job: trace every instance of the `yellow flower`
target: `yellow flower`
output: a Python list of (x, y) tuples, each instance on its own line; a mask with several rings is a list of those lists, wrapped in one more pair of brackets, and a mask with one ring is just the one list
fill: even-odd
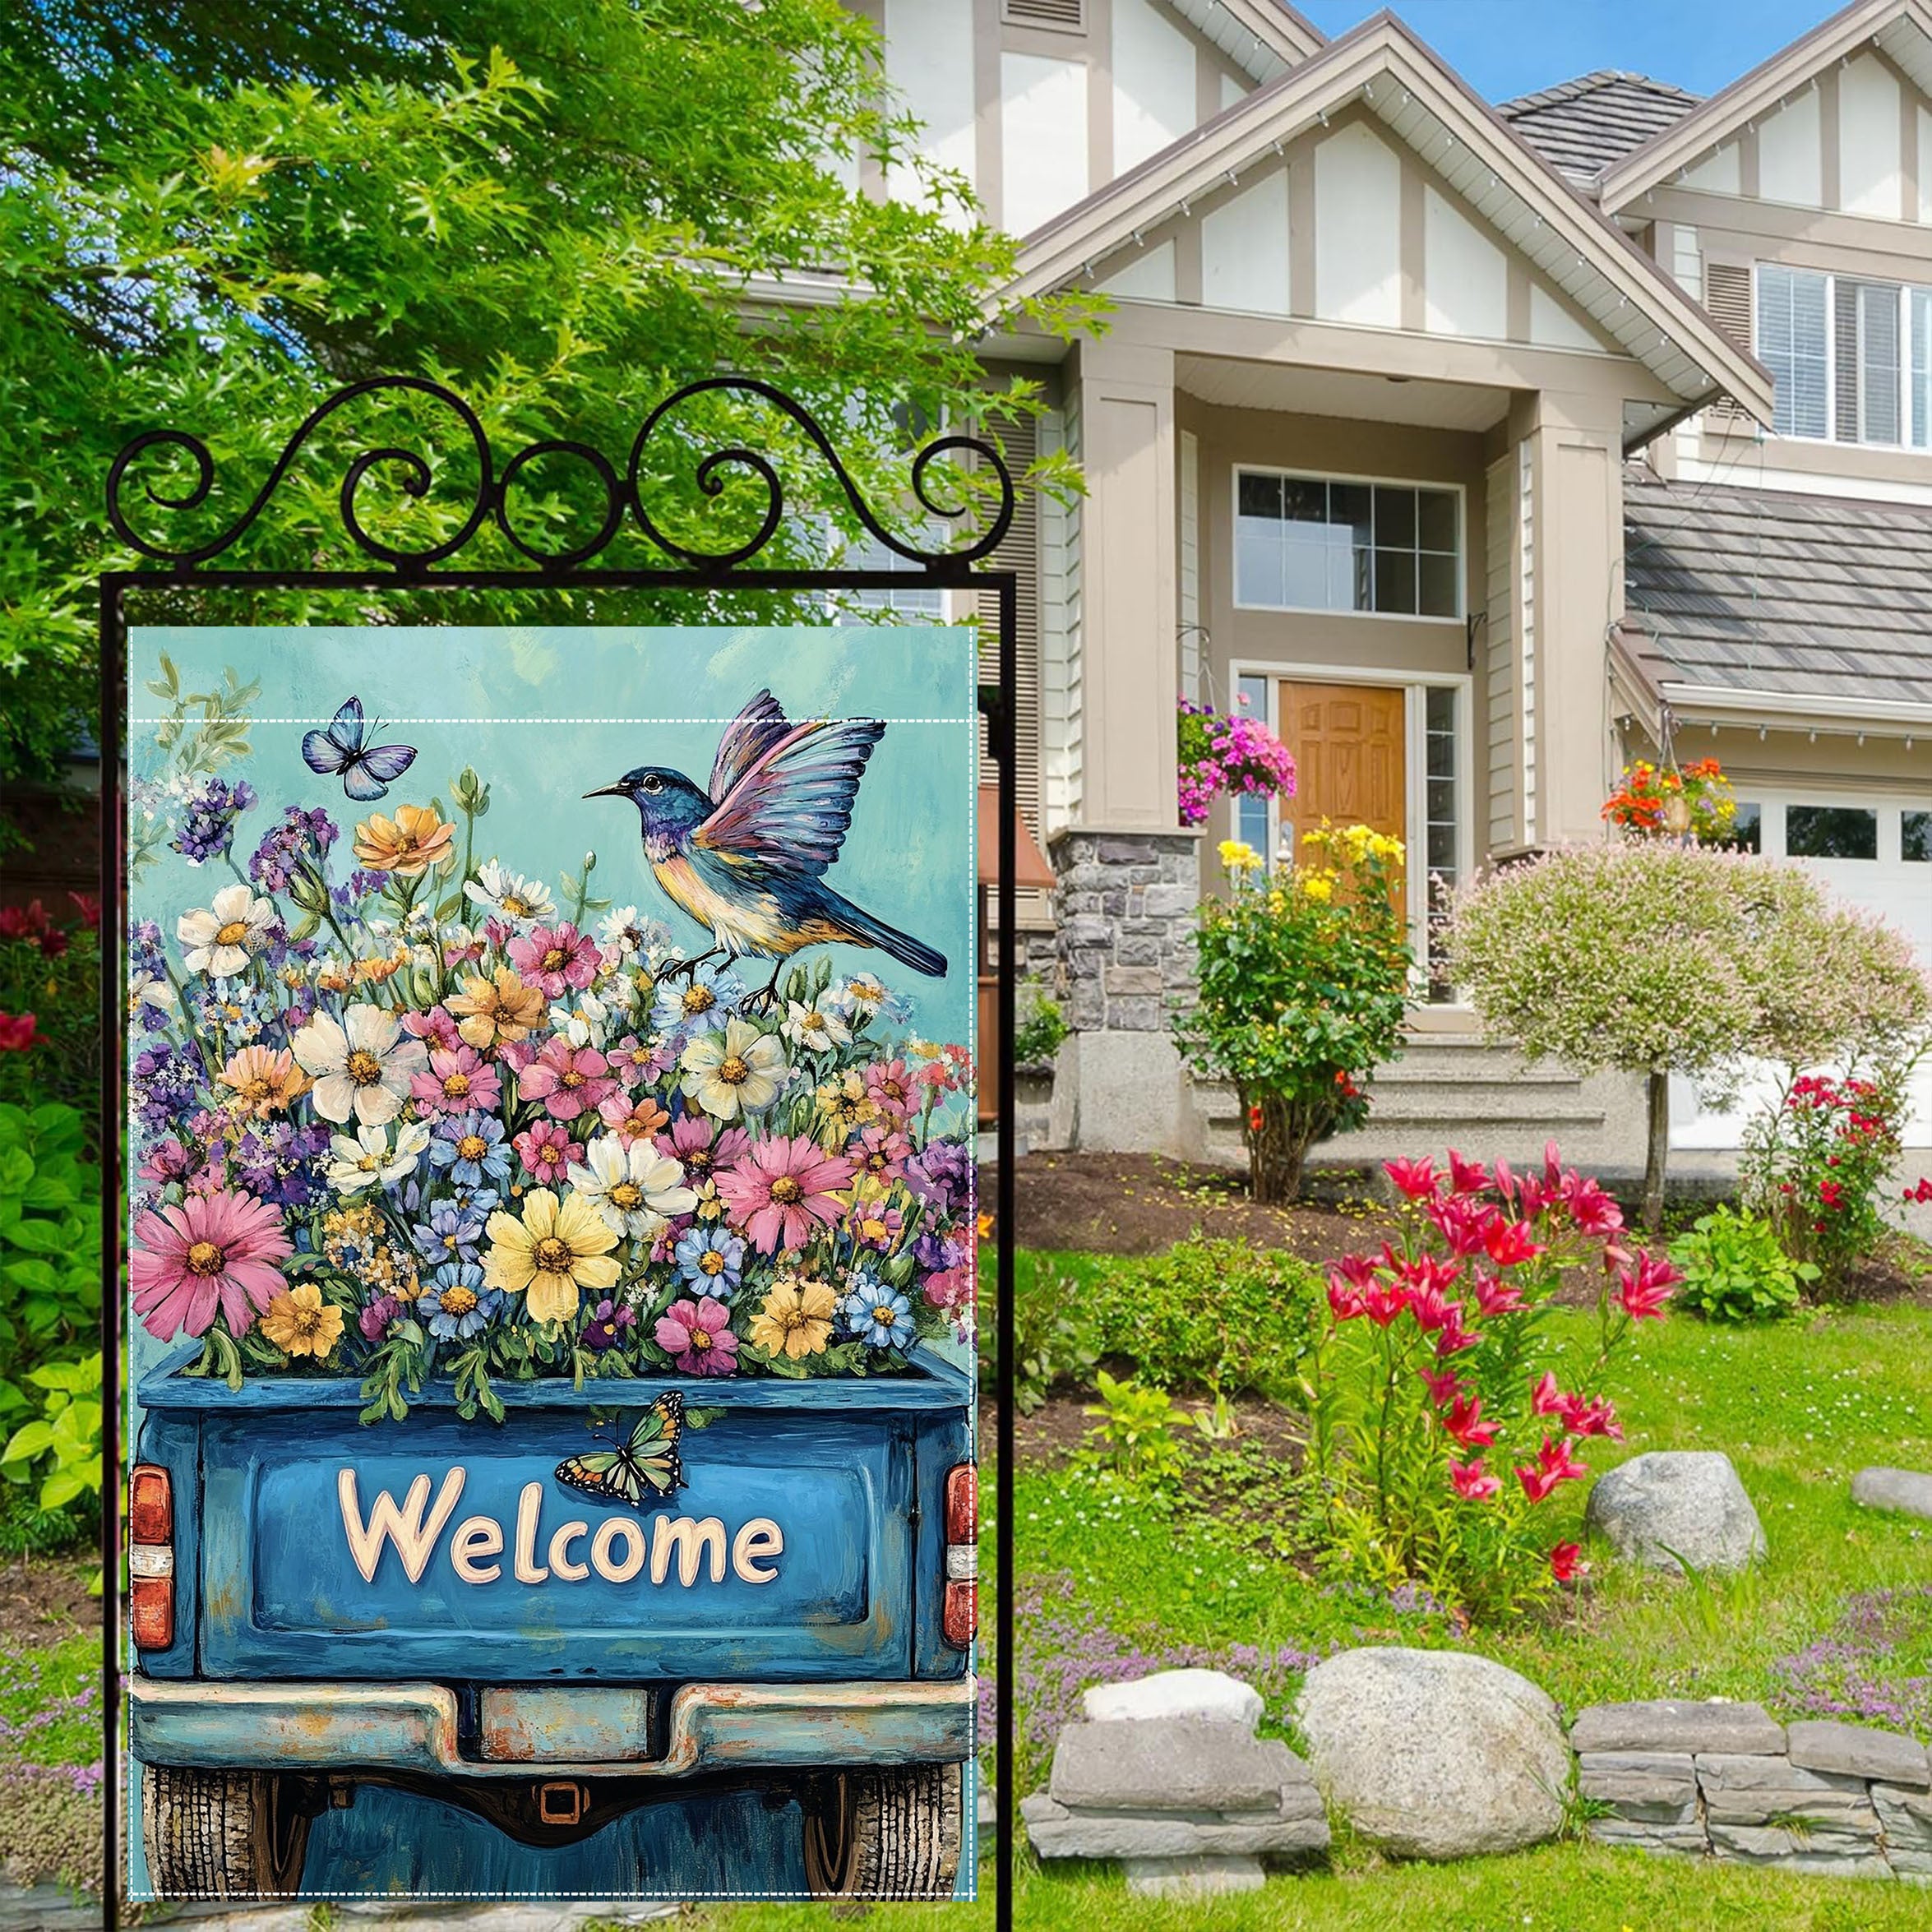
[(467, 1044), (482, 1053), (501, 1043), (522, 1039), (546, 1017), (547, 1005), (541, 988), (525, 986), (518, 973), (507, 968), (498, 968), (492, 978), (474, 975), (466, 980), (463, 992), (448, 998), (448, 1010), (459, 1016), (458, 1033)]
[(608, 1257), (618, 1238), (593, 1206), (574, 1191), (560, 1200), (552, 1190), (538, 1188), (524, 1199), (522, 1220), (500, 1209), (491, 1214), (486, 1229), (492, 1245), (484, 1260), (486, 1284), (511, 1293), (526, 1292), (530, 1319), (540, 1321), (570, 1319), (578, 1310), (580, 1288), (608, 1289), (615, 1286), (620, 1273), (618, 1264)]
[(1218, 853), (1221, 862), (1225, 869), (1237, 875), (1259, 868), (1263, 862), (1259, 853), (1246, 842), (1237, 839), (1227, 839), (1219, 842)]
[(439, 815), (428, 806), (398, 805), (394, 820), (378, 813), (357, 826), (354, 845), (354, 856), (367, 868), (393, 872), (404, 878), (418, 878), (432, 867), (440, 869), (453, 861), (455, 824), (441, 820)]
[(235, 1092), (234, 1110), (258, 1117), (284, 1109), (312, 1084), (287, 1049), (272, 1050), (260, 1045), (248, 1045), (235, 1053), (221, 1070), (220, 1083)]
[(1301, 889), (1306, 896), (1320, 903), (1329, 903), (1332, 898), (1334, 880), (1333, 874), (1324, 871), (1311, 871), (1304, 875), (1301, 880)]
[(311, 1356), (319, 1361), (330, 1354), (342, 1334), (344, 1324), (340, 1309), (324, 1303), (319, 1287), (306, 1283), (273, 1298), (260, 1321), (262, 1335), (290, 1357)]
[(831, 1289), (822, 1283), (792, 1278), (774, 1285), (751, 1323), (750, 1338), (753, 1345), (774, 1356), (781, 1353), (794, 1360), (822, 1352), (827, 1344), (837, 1301)]

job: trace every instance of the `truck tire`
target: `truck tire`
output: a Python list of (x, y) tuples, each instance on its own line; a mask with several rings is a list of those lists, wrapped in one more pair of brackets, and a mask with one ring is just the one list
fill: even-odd
[(947, 1763), (853, 1772), (828, 1777), (805, 1795), (804, 1855), (808, 1885), (814, 1896), (891, 1899), (941, 1899), (951, 1896), (960, 1858), (963, 1777), (959, 1763)]
[(143, 1843), (150, 1879), (160, 1896), (174, 1898), (241, 1897), (291, 1895), (298, 1888), (311, 1819), (292, 1782), (267, 1773), (143, 1765)]

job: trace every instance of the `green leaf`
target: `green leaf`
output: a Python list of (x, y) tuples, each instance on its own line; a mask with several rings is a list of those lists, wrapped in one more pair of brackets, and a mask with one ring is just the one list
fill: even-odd
[(53, 1441), (53, 1432), (51, 1426), (44, 1421), (36, 1420), (28, 1423), (17, 1431), (0, 1453), (0, 1463), (30, 1462), (45, 1452)]
[(4, 1229), (5, 1238), (14, 1246), (30, 1252), (47, 1255), (65, 1254), (74, 1245), (73, 1239), (55, 1223), (39, 1220), (21, 1219)]

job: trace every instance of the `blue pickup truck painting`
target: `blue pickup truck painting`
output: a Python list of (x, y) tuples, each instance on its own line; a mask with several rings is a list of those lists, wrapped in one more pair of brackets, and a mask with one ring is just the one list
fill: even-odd
[[(131, 1210), (130, 1741), (139, 1784), (134, 1897), (340, 1895), (422, 1888), (484, 1896), (589, 1889), (596, 1896), (950, 1897), (959, 1880), (976, 1740), (972, 1014), (973, 658), (963, 633), (844, 631), (507, 633), (455, 629), (403, 633), (136, 632), (154, 714), (130, 720), (131, 1110), (138, 1179)], [(558, 690), (651, 691), (676, 682), (677, 715), (551, 716)], [(382, 1850), (428, 1821), (441, 1854)]]

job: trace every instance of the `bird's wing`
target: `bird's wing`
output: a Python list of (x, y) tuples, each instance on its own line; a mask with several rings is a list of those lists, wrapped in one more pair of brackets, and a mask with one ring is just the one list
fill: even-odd
[(692, 842), (734, 862), (769, 865), (788, 872), (821, 875), (836, 857), (851, 820), (853, 805), (867, 760), (886, 728), (881, 720), (813, 720), (794, 727), (759, 753), (714, 810), (693, 831)]
[(767, 690), (761, 690), (726, 728), (717, 749), (708, 789), (713, 802), (722, 802), (761, 755), (782, 739), (793, 729), (781, 707)]

